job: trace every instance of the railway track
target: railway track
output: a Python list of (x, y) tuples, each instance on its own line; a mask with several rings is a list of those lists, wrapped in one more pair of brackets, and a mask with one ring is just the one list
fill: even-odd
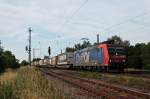
[[(136, 71), (128, 72), (130, 71), (126, 71), (122, 73), (113, 72), (115, 73), (112, 72), (108, 73), (102, 72), (104, 73), (100, 72), (101, 74), (105, 74), (108, 75), (106, 74), (111, 75), (116, 75), (117, 77), (117, 75), (131, 77), (137, 77), (143, 79), (150, 80), (150, 72), (144, 72)], [(45, 68), (54, 69), (67, 70), (69, 69), (66, 68), (57, 68), (53, 67), (45, 66)], [(41, 68), (43, 68), (42, 65)]]
[[(105, 82), (100, 81), (90, 80), (85, 78), (75, 77), (77, 76), (67, 75), (66, 73), (53, 70), (49, 69), (40, 68), (40, 72), (41, 71), (46, 74), (52, 76), (56, 78), (58, 78), (68, 83), (72, 84), (72, 85), (80, 88), (91, 93), (92, 95), (97, 96), (103, 96), (107, 98), (108, 99), (116, 99), (116, 97), (113, 97), (115, 98), (109, 96), (108, 93), (112, 92), (116, 92), (117, 93), (117, 97), (120, 99), (135, 99), (135, 97), (133, 96), (140, 97), (143, 99), (150, 99), (150, 94), (141, 92), (137, 90), (128, 88), (126, 87), (120, 86), (109, 84)], [(99, 90), (95, 89), (96, 86), (101, 86), (103, 90)], [(92, 87), (88, 85), (94, 85), (95, 87)], [(124, 96), (120, 95), (123, 94), (122, 93), (126, 95)]]

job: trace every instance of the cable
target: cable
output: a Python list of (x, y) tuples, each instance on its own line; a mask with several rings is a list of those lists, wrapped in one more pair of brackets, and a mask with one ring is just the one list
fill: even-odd
[(68, 23), (71, 18), (84, 6), (86, 5), (86, 3), (90, 0), (86, 0), (78, 7), (80, 8), (78, 8), (73, 12), (75, 13), (72, 13), (70, 17), (67, 19), (65, 21), (60, 28), (59, 31), (63, 29), (64, 28), (66, 23)]
[(86, 3), (90, 0), (85, 0), (79, 7), (76, 11), (75, 9), (75, 12), (72, 14), (68, 20), (68, 22), (70, 18), (71, 19), (82, 7), (86, 5)]
[(131, 22), (135, 19), (141, 17), (142, 17), (150, 13), (150, 11), (146, 12), (145, 12), (137, 15), (133, 17), (127, 19), (123, 21), (118, 23), (106, 28), (98, 27), (98, 25), (93, 25), (85, 23), (70, 23), (73, 24), (84, 25), (88, 25), (94, 28), (100, 28), (105, 31), (109, 30), (113, 28), (121, 25), (126, 23), (127, 22)]
[(127, 22), (129, 22), (136, 18), (138, 18), (150, 13), (150, 11), (146, 12), (145, 12), (137, 15), (131, 18), (128, 18), (128, 19), (121, 22), (113, 25), (107, 28), (106, 28), (102, 30), (106, 30), (106, 31), (112, 28), (126, 23)]

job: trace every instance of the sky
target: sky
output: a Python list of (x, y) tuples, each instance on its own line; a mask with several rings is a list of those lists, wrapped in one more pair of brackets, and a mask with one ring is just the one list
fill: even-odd
[(100, 41), (105, 41), (109, 37), (116, 35), (120, 36), (124, 40), (129, 40), (132, 45), (143, 42), (146, 43), (150, 41), (150, 27), (149, 29), (150, 23), (150, 0), (0, 0), (0, 39), (5, 50), (9, 50), (16, 55), (17, 59), (22, 60), (28, 60), (28, 55), (25, 50), (25, 46), (28, 45), (28, 28), (32, 26), (32, 49), (35, 48), (35, 57), (41, 57), (48, 55), (47, 48), (51, 45), (52, 55), (53, 56), (60, 53), (61, 48), (64, 52), (65, 47), (69, 46), (70, 47), (77, 43), (82, 43), (81, 38), (85, 37), (89, 39), (91, 43), (96, 42), (96, 35), (99, 34), (100, 36)]

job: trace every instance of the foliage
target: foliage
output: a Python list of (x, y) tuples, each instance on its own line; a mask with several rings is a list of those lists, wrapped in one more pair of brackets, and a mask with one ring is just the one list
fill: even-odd
[(44, 56), (44, 59), (49, 59), (49, 56)]
[(149, 63), (150, 65), (150, 41), (148, 44), (142, 43), (138, 43), (134, 46), (130, 46), (128, 50), (128, 55), (127, 53), (128, 57), (128, 64), (131, 68), (132, 67), (140, 69), (145, 68), (145, 69), (149, 69), (150, 67)]
[(108, 42), (112, 44), (118, 44), (124, 46), (128, 46), (126, 47), (130, 46), (130, 42), (126, 40), (123, 41), (122, 38), (116, 35), (112, 36), (112, 37), (107, 39)]
[(69, 47), (68, 48), (67, 46), (65, 51), (68, 52), (72, 52), (86, 48), (91, 46), (93, 45), (89, 42), (91, 41), (86, 40), (85, 39), (81, 45), (81, 43), (75, 44), (73, 48)]
[(90, 41), (86, 40), (84, 40), (82, 44), (78, 43), (79, 44), (75, 44), (73, 48), (68, 47), (66, 48), (66, 52), (74, 52), (74, 51), (83, 49), (91, 46), (91, 45)]
[(25, 60), (23, 60), (20, 65), (22, 66), (26, 66), (30, 64)]
[(64, 52), (72, 52), (77, 51), (75, 50), (77, 49), (73, 48), (66, 47), (66, 51)]
[(6, 68), (11, 68), (15, 69), (19, 67), (20, 67), (19, 62), (15, 57), (10, 51), (4, 51), (3, 48), (0, 52), (0, 72), (4, 71)]
[(33, 62), (41, 60), (41, 58), (35, 58), (32, 60)]

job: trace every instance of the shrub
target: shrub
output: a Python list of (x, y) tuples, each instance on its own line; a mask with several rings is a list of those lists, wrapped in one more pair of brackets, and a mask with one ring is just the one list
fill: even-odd
[(147, 65), (143, 67), (143, 68), (147, 70), (150, 70), (150, 64)]

